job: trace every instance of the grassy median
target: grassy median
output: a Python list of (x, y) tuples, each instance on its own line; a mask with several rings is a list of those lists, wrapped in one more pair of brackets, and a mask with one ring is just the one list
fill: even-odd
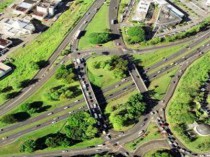
[[(79, 41), (79, 49), (88, 49), (96, 47), (96, 45), (90, 43), (89, 38), (90, 34), (93, 33), (101, 33), (107, 31), (108, 28), (109, 30), (109, 4), (110, 0), (108, 0), (99, 10), (95, 16), (92, 20), (88, 25), (86, 29), (85, 30), (85, 34)], [(110, 48), (114, 46), (113, 42), (111, 41), (107, 42), (109, 43), (102, 44), (102, 46), (108, 47)]]

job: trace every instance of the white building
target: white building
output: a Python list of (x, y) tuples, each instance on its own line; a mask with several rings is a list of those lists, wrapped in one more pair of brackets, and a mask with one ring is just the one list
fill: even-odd
[(137, 21), (144, 21), (146, 17), (149, 7), (152, 1), (150, 0), (140, 0), (140, 1), (137, 6), (135, 14), (132, 19), (132, 20)]
[(4, 76), (12, 70), (12, 68), (6, 65), (1, 62), (0, 63), (0, 78)]
[(210, 0), (207, 0), (206, 3), (207, 6), (210, 6)]
[(62, 0), (44, 0), (40, 2), (33, 11), (32, 16), (34, 18), (39, 19), (37, 20), (42, 20), (47, 16), (52, 17), (55, 13), (55, 9), (61, 1)]
[(0, 21), (0, 32), (5, 35), (3, 36), (12, 37), (20, 37), (25, 35), (32, 34), (35, 30), (35, 28), (33, 24), (29, 21), (25, 19), (21, 19), (5, 18)]
[(165, 0), (140, 0), (140, 1), (137, 6), (135, 14), (132, 19), (135, 21), (143, 21), (148, 20), (145, 18), (150, 17), (146, 15), (150, 15), (151, 18), (151, 10), (150, 13), (149, 13), (150, 7), (153, 3), (153, 8), (155, 3), (156, 5), (157, 3), (159, 10), (157, 11), (159, 11), (156, 15), (156, 19), (153, 23), (155, 24), (155, 28), (157, 26), (165, 27), (164, 26), (170, 25), (174, 25), (181, 22), (183, 17), (185, 16), (182, 12), (172, 5)]

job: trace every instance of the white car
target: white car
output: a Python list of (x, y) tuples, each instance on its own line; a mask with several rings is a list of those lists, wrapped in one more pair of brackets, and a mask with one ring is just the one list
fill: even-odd
[(62, 153), (64, 153), (68, 152), (68, 150), (63, 150)]
[(49, 114), (48, 112), (48, 115), (52, 115), (53, 113), (54, 112), (50, 112)]
[(69, 108), (68, 107), (67, 105), (65, 108), (64, 106), (64, 110)]

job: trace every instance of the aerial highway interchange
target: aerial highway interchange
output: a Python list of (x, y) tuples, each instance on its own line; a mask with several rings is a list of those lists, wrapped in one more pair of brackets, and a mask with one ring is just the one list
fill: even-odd
[[(133, 14), (127, 13), (121, 18), (122, 12), (119, 11), (123, 4), (127, 4), (124, 10), (142, 12), (138, 8), (141, 2), (133, 0), (126, 2), (118, 0), (91, 0), (93, 1), (84, 14), (79, 17), (71, 29), (69, 29), (57, 47), (48, 58), (47, 65), (39, 69), (33, 77), (34, 82), (26, 86), (21, 88), (18, 94), (1, 102), (0, 109), (0, 118), (21, 110), (18, 108), (39, 91), (47, 84), (50, 79), (55, 77), (62, 66), (66, 67), (70, 64), (76, 79), (80, 92), (79, 96), (75, 96), (64, 102), (57, 100), (57, 104), (52, 108), (47, 109), (23, 120), (7, 124), (2, 121), (0, 125), (0, 146), (6, 153), (0, 152), (0, 156), (32, 156), (36, 157), (53, 156), (93, 156), (96, 154), (102, 155), (112, 153), (119, 156), (149, 156), (148, 153), (153, 151), (153, 156), (155, 151), (163, 153), (165, 150), (171, 156), (210, 156), (210, 150), (199, 147), (200, 151), (188, 145), (178, 133), (172, 129), (169, 110), (170, 110), (170, 104), (180, 85), (194, 64), (199, 60), (206, 57), (207, 63), (210, 63), (210, 26), (207, 24), (204, 29), (182, 39), (178, 39), (174, 41), (149, 46), (145, 45), (134, 48), (128, 42), (124, 30), (122, 31), (122, 25), (132, 25), (128, 22)], [(21, 152), (9, 153), (9, 146), (28, 135), (32, 137), (34, 132), (53, 126), (56, 127), (57, 123), (64, 122), (61, 128), (68, 128), (68, 119), (78, 113), (88, 113), (95, 121), (94, 126), (97, 130), (96, 136), (102, 140), (101, 142), (88, 146), (74, 147), (64, 146), (54, 147), (53, 149), (26, 151), (27, 148), (20, 147), (26, 149)], [(124, 96), (134, 93), (142, 95), (141, 103), (147, 105), (145, 111), (130, 125), (121, 129), (116, 129), (110, 117), (111, 113), (107, 113), (106, 104), (118, 102), (117, 108), (124, 103)], [(126, 64), (125, 74), (121, 77), (116, 77), (116, 80), (105, 86), (97, 86), (90, 74), (90, 65), (89, 60), (97, 56), (104, 57), (114, 56)], [(115, 37), (111, 40), (112, 46), (107, 46), (103, 43), (93, 45), (86, 49), (80, 49), (80, 42), (85, 36), (88, 30), (90, 24), (104, 6), (108, 6), (107, 13), (107, 18), (108, 32)], [(149, 55), (165, 49), (172, 49), (176, 46), (180, 46), (180, 49), (164, 57), (160, 57), (157, 61), (145, 67), (136, 61), (134, 55)], [(174, 70), (176, 70), (174, 74), (170, 76), (165, 93), (160, 99), (156, 99), (150, 88), (150, 84), (154, 81), (161, 79), (166, 75), (170, 74)], [(133, 150), (128, 148), (129, 142), (147, 139), (149, 127), (153, 123), (159, 131), (161, 138), (157, 138), (151, 139), (138, 145)], [(210, 9), (197, 6), (201, 9), (195, 10), (196, 19), (192, 18), (194, 27), (209, 18)], [(165, 30), (166, 26), (158, 25), (157, 29), (153, 38), (157, 36), (161, 37), (165, 34), (163, 38), (165, 38), (175, 35)], [(207, 101), (207, 107), (201, 111), (208, 111), (210, 88), (210, 75), (207, 79), (205, 76), (206, 88), (201, 88), (207, 95), (204, 101)], [(1, 56), (1, 61), (6, 64), (10, 57), (16, 50), (10, 50)], [(2, 77), (0, 81), (8, 79), (18, 67), (17, 65), (9, 74)], [(204, 121), (200, 119), (193, 122), (194, 130)], [(84, 5), (82, 1), (74, 0), (67, 9), (71, 8), (76, 2), (79, 5)], [(141, 20), (135, 27), (146, 27)], [(174, 3), (177, 8), (188, 13), (183, 8)], [(158, 0), (148, 4), (149, 8), (154, 3), (159, 3)], [(164, 1), (167, 6), (173, 4), (173, 0), (169, 3)], [(188, 17), (179, 23), (181, 23), (192, 16), (190, 12)], [(61, 6), (70, 4), (65, 0)], [(68, 49), (69, 53), (64, 55), (60, 55)], [(27, 47), (27, 42), (18, 48)], [(181, 29), (181, 24), (176, 22), (174, 25), (179, 25)], [(201, 138), (208, 137), (202, 135), (198, 133)], [(159, 18), (154, 25), (157, 27)], [(161, 9), (154, 8), (159, 10), (158, 16), (161, 12)], [(50, 18), (44, 22), (51, 22)], [(201, 18), (201, 12), (205, 14)], [(152, 34), (146, 34), (147, 38)], [(118, 104), (122, 98), (122, 104)], [(100, 63), (100, 60), (93, 63)], [(197, 3), (192, 0), (192, 4)], [(183, 33), (182, 28), (179, 33)], [(73, 90), (73, 95), (77, 92)], [(174, 26), (167, 27), (172, 29)], [(127, 104), (130, 99), (127, 98)], [(178, 27), (173, 30), (177, 31)], [(36, 36), (34, 40), (40, 36)], [(104, 64), (112, 64), (104, 62)], [(210, 64), (206, 64), (207, 68)], [(207, 72), (209, 76), (210, 70)], [(69, 76), (65, 75), (65, 79)], [(165, 84), (162, 82), (160, 86)], [(197, 133), (195, 130), (193, 135)], [(149, 40), (145, 38), (144, 41)], [(139, 44), (139, 41), (135, 46)]]

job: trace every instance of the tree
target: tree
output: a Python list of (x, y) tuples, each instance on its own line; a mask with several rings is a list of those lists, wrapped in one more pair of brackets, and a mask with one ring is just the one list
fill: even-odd
[(72, 65), (61, 65), (61, 67), (57, 70), (56, 74), (55, 78), (56, 76), (56, 79), (62, 79), (68, 83), (72, 83), (75, 79), (76, 78), (73, 67)]
[(103, 44), (111, 40), (111, 35), (109, 33), (105, 32), (103, 33), (91, 33), (89, 37), (89, 42), (92, 44)]
[(36, 112), (40, 111), (41, 107), (42, 109), (43, 102), (41, 101), (33, 101), (35, 102), (26, 103), (21, 106), (22, 110), (29, 113), (30, 114), (36, 113)]
[(56, 148), (54, 147), (63, 146), (69, 146), (71, 144), (70, 139), (67, 138), (65, 134), (57, 133), (55, 134), (53, 134), (46, 138), (48, 139), (45, 140), (45, 144), (49, 147)]
[(2, 123), (3, 122), (4, 123), (11, 124), (17, 122), (17, 120), (14, 116), (14, 114), (8, 114), (4, 116), (1, 118)]
[(121, 78), (125, 77), (128, 70), (128, 62), (129, 61), (125, 60), (119, 56), (115, 55), (113, 56), (112, 57), (109, 64), (111, 67), (110, 69), (114, 70), (114, 74), (116, 78)]
[(135, 27), (131, 27), (127, 30), (128, 38), (129, 36), (128, 41), (128, 42), (132, 44), (137, 43), (144, 41), (145, 41), (145, 33), (144, 29), (140, 26), (133, 26)]
[(22, 152), (29, 152), (30, 153), (35, 151), (36, 149), (36, 144), (34, 140), (28, 140), (26, 141), (21, 145), (20, 150)]

